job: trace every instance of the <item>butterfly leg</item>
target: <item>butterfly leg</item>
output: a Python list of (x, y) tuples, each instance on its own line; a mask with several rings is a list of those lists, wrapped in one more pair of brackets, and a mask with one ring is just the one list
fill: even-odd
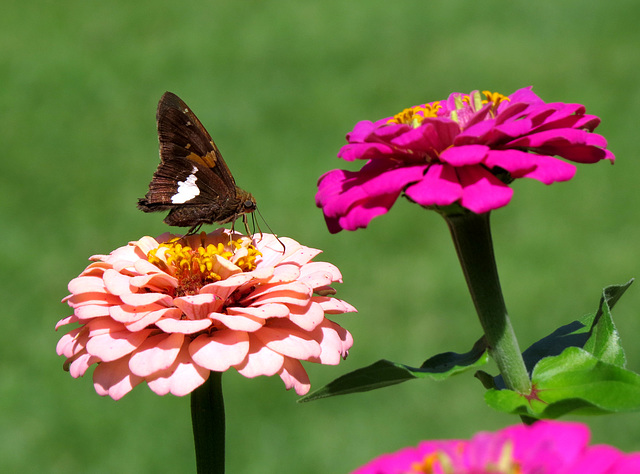
[(203, 223), (198, 223), (190, 228), (186, 234), (183, 236), (186, 237), (190, 235), (194, 235), (198, 233), (203, 225)]

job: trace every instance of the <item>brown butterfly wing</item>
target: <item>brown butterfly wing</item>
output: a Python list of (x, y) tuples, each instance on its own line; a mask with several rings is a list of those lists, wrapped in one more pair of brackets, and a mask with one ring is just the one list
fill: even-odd
[[(193, 226), (203, 223), (211, 223), (225, 220), (237, 214), (238, 203), (234, 203), (235, 195), (226, 195), (219, 190), (224, 190), (225, 186), (220, 177), (215, 174), (208, 168), (182, 157), (175, 157), (170, 160), (161, 162), (154, 174), (147, 194), (144, 199), (139, 200), (138, 207), (146, 212), (172, 210), (164, 220), (168, 225), (177, 226)], [(180, 188), (188, 182), (192, 183), (186, 190)]]
[(171, 210), (164, 221), (171, 226), (197, 226), (204, 223), (224, 223), (234, 221), (238, 215), (255, 211), (255, 198), (235, 185), (235, 181), (214, 142), (197, 117), (179, 97), (167, 91), (160, 100), (157, 111), (157, 123), (161, 161), (149, 186), (149, 190), (145, 197), (138, 201), (138, 208), (146, 212)]
[(198, 118), (185, 103), (176, 95), (170, 92), (165, 92), (159, 103), (157, 113), (157, 126), (160, 145), (160, 156), (162, 161), (169, 161), (176, 157), (183, 157), (209, 168), (220, 177), (230, 192), (235, 192), (235, 181), (219, 150), (211, 137)]

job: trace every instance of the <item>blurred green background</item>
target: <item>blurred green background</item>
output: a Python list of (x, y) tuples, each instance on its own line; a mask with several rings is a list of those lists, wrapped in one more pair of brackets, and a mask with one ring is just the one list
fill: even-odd
[[(618, 163), (580, 166), (574, 180), (547, 187), (537, 181), (516, 181), (513, 203), (492, 215), (497, 257), (507, 304), (523, 348), (559, 326), (596, 309), (602, 287), (640, 275), (640, 210), (638, 206), (637, 111), (640, 107), (639, 3), (629, 0), (606, 2), (562, 1), (349, 1), (296, 2), (287, 0), (207, 1), (4, 1), (0, 21), (0, 135), (2, 154), (0, 198), (3, 323), (0, 339), (0, 471), (5, 472), (192, 472), (194, 460), (188, 398), (158, 397), (143, 384), (118, 402), (96, 395), (89, 375), (75, 381), (62, 368), (63, 359), (55, 354), (55, 322), (71, 313), (61, 302), (68, 282), (86, 266), (89, 255), (106, 252), (142, 236), (165, 232), (161, 214), (144, 214), (135, 209), (158, 162), (154, 110), (163, 91), (175, 91), (191, 106), (214, 137), (241, 186), (255, 194), (261, 211), (274, 231), (325, 251), (320, 258), (338, 265), (345, 279), (337, 294), (356, 306), (360, 313), (333, 318), (353, 333), (356, 342), (348, 359), (336, 367), (307, 365), (314, 389), (347, 372), (384, 358), (416, 366), (438, 351), (466, 351), (481, 332), (443, 219), (403, 200), (366, 230), (330, 235), (314, 202), (316, 178), (331, 168), (350, 166), (335, 157), (344, 137), (358, 120), (383, 118), (414, 104), (445, 98), (450, 92), (488, 89), (508, 94), (528, 84), (545, 100), (583, 103), (603, 121), (597, 131), (607, 137)], [(518, 421), (485, 407), (481, 384), (468, 373), (439, 384), (417, 381), (372, 392), (299, 405), (278, 378), (245, 379), (232, 370), (223, 377), (228, 425), (227, 472), (345, 473), (377, 455), (429, 438), (470, 437), (476, 430), (500, 428)], [(611, 443), (624, 450), (640, 450), (640, 413), (596, 418), (572, 418), (590, 423), (595, 442)], [(640, 290), (633, 286), (614, 311), (632, 369), (640, 370)]]

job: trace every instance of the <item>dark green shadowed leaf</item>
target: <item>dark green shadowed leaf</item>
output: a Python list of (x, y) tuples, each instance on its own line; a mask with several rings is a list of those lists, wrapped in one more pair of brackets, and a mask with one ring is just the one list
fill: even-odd
[(484, 365), (488, 360), (484, 338), (477, 341), (469, 352), (462, 354), (451, 352), (443, 353), (432, 357), (423, 363), (419, 369), (385, 360), (380, 360), (371, 365), (346, 374), (331, 382), (324, 387), (299, 399), (298, 402), (305, 402), (333, 396), (372, 390), (400, 383), (409, 380), (419, 378), (427, 378), (433, 380), (442, 380), (459, 373)]
[[(557, 329), (552, 333), (536, 342), (523, 352), (523, 356), (527, 369), (530, 373), (538, 362), (545, 357), (560, 355), (567, 347), (580, 347), (593, 354), (600, 359), (623, 368), (626, 362), (624, 352), (620, 344), (620, 339), (611, 315), (611, 310), (620, 298), (633, 282), (633, 279), (624, 284), (606, 287), (603, 291), (597, 312), (583, 317)], [(497, 376), (494, 383), (497, 388), (505, 388), (501, 377)]]
[[(604, 289), (598, 310), (595, 314), (589, 315), (560, 328), (550, 335), (532, 345), (524, 354), (527, 367), (533, 367), (532, 380), (534, 391), (530, 396), (524, 396), (512, 391), (492, 389), (485, 394), (486, 402), (496, 410), (539, 418), (557, 418), (566, 414), (605, 414), (640, 410), (640, 375), (625, 369), (625, 356), (611, 314), (611, 309), (634, 280), (622, 285), (611, 286)], [(500, 378), (496, 377), (496, 387), (502, 387)]]

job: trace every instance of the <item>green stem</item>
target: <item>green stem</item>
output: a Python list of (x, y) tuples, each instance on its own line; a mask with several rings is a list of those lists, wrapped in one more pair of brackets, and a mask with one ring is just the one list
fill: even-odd
[(445, 215), (472, 299), (485, 334), (491, 356), (496, 362), (507, 388), (527, 395), (531, 390), (531, 383), (512, 327), (507, 312), (500, 285), (493, 249), (489, 219), (489, 213), (479, 214), (470, 213)]
[(207, 381), (191, 393), (191, 411), (196, 457), (197, 474), (223, 474), (225, 469), (225, 415), (221, 379), (222, 373), (212, 371)]

